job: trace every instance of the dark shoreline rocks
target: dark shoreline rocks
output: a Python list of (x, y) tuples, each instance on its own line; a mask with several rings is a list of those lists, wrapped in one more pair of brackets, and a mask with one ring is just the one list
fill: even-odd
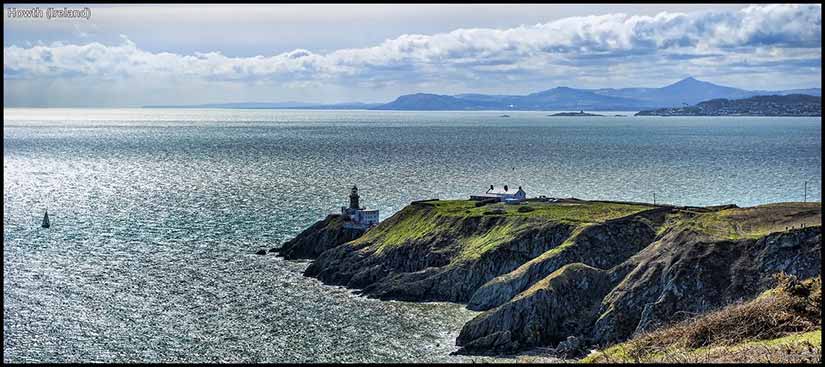
[(314, 224), (299, 234), (294, 238), (286, 242), (280, 247), (269, 250), (276, 252), (278, 256), (291, 260), (300, 259), (316, 259), (322, 252), (358, 238), (366, 231), (352, 228), (344, 228), (344, 219), (342, 215), (338, 214), (330, 214), (324, 219)]

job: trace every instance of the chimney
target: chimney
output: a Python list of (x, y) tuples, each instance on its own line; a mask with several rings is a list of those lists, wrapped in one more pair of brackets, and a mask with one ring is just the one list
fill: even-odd
[(508, 186), (506, 185), (504, 185), (504, 191), (507, 192), (508, 190)]

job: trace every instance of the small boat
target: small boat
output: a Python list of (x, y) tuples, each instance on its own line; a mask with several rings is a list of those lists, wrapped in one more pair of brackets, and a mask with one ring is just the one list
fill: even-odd
[(50, 227), (50, 223), (49, 218), (47, 210), (45, 214), (44, 213), (43, 221), (41, 226), (44, 228), (48, 228)]

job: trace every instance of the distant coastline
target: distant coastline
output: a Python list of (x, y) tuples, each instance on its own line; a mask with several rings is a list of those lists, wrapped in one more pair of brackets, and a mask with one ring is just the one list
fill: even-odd
[(716, 99), (702, 102), (696, 105), (692, 106), (641, 111), (634, 116), (812, 116), (810, 117), (821, 116), (821, 97), (799, 94), (793, 94), (782, 96), (778, 95), (766, 96), (757, 96), (744, 99), (729, 100), (725, 99)]
[(600, 117), (605, 115), (591, 113), (587, 113), (583, 111), (579, 111), (581, 112), (562, 112), (549, 115), (547, 116), (554, 117)]
[(438, 111), (628, 111), (654, 110), (695, 104), (715, 99), (739, 99), (757, 96), (802, 94), (821, 97), (821, 88), (770, 91), (760, 90), (747, 90), (714, 84), (689, 77), (672, 84), (657, 88), (620, 88), (582, 89), (566, 87), (558, 87), (524, 95), (505, 95), (469, 94), (446, 95), (427, 93), (419, 93), (403, 95), (388, 103), (373, 103), (351, 102), (330, 104), (299, 102), (241, 102), (183, 105), (149, 105), (142, 108), (213, 108), (246, 109), (377, 110)]

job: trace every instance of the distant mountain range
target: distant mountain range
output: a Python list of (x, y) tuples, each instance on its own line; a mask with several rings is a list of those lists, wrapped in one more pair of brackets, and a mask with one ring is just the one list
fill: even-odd
[(778, 95), (756, 96), (743, 99), (714, 99), (702, 102), (694, 106), (666, 108), (637, 112), (635, 116), (821, 116), (821, 96), (815, 96), (799, 94), (792, 94), (788, 95)]
[(713, 99), (739, 99), (762, 95), (777, 95), (800, 94), (821, 96), (821, 88), (768, 91), (762, 90), (747, 90), (719, 85), (689, 77), (675, 83), (659, 88), (623, 88), (581, 89), (565, 87), (558, 87), (526, 95), (503, 95), (469, 94), (445, 95), (422, 93), (403, 95), (391, 102), (382, 104), (378, 103), (372, 104), (355, 102), (338, 104), (315, 104), (295, 102), (277, 103), (232, 103), (178, 106), (145, 106), (155, 108), (171, 107), (180, 108), (264, 108), (297, 109), (362, 109), (385, 110), (600, 110), (633, 111), (686, 106)]
[(186, 105), (153, 105), (143, 106), (143, 108), (208, 108), (231, 109), (370, 109), (382, 105), (382, 103), (362, 103), (358, 102), (333, 104), (325, 104), (298, 102), (238, 102), (236, 103), (218, 103), (208, 104)]

